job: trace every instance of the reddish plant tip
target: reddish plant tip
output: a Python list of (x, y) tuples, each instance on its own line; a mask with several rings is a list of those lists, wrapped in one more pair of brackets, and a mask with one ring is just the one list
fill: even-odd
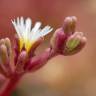
[(63, 27), (57, 29), (53, 35), (51, 39), (51, 45), (52, 49), (56, 52), (62, 53), (63, 51), (63, 55), (69, 55), (78, 53), (82, 48), (84, 48), (85, 45), (87, 40), (86, 41), (86, 37), (85, 37), (83, 32), (75, 32), (76, 25), (77, 19), (75, 16), (69, 16), (71, 17), (67, 17), (65, 18)]

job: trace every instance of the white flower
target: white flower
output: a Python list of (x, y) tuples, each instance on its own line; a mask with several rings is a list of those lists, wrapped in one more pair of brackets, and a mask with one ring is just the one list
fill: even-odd
[(49, 33), (54, 29), (49, 26), (48, 25), (46, 26), (42, 29), (40, 28), (41, 24), (41, 22), (36, 22), (35, 26), (32, 28), (32, 22), (30, 18), (27, 18), (25, 21), (23, 17), (19, 18), (18, 16), (17, 20), (13, 19), (15, 20), (12, 20), (12, 23), (20, 39), (20, 51), (24, 45), (24, 47), (25, 47), (27, 51), (29, 51), (32, 45), (41, 37), (43, 37)]

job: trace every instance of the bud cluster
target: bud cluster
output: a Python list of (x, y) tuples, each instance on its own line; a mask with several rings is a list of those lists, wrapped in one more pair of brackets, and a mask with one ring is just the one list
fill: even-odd
[(64, 21), (63, 27), (60, 28), (55, 31), (55, 33), (54, 33), (52, 38), (51, 39), (51, 46), (54, 51), (62, 54), (66, 56), (67, 54), (67, 56), (75, 54), (79, 52), (85, 45), (87, 40), (83, 33), (84, 32), (77, 32), (76, 30), (76, 26), (77, 18), (74, 16), (70, 16), (72, 17), (66, 17)]

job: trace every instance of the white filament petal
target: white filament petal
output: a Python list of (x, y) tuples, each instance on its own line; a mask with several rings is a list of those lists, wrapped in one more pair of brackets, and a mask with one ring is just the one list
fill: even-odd
[(36, 23), (33, 29), (32, 30), (32, 31), (35, 35), (36, 31), (38, 31), (41, 25), (41, 22), (36, 22)]
[(20, 31), (14, 19), (14, 21), (11, 20), (14, 27), (19, 37), (22, 38), (21, 33), (18, 31)]
[(32, 23), (30, 18), (27, 18), (26, 21), (25, 25), (26, 29), (25, 31), (26, 31), (30, 32), (31, 30)]
[(17, 17), (17, 25), (21, 24), (19, 22), (19, 17)]
[(24, 37), (26, 39), (28, 39), (30, 34), (32, 23), (30, 18), (27, 18), (25, 24)]
[(51, 32), (51, 31), (54, 29), (49, 26), (45, 26), (41, 31), (40, 33), (42, 37), (43, 36), (44, 36)]

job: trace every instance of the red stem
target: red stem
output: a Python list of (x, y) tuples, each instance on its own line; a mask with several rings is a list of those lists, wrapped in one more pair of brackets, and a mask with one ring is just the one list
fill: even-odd
[(4, 84), (4, 85), (0, 91), (0, 96), (11, 96), (11, 94), (14, 90), (16, 86), (16, 85), (20, 79), (22, 77), (20, 76), (14, 75), (13, 77), (6, 82), (6, 84)]

